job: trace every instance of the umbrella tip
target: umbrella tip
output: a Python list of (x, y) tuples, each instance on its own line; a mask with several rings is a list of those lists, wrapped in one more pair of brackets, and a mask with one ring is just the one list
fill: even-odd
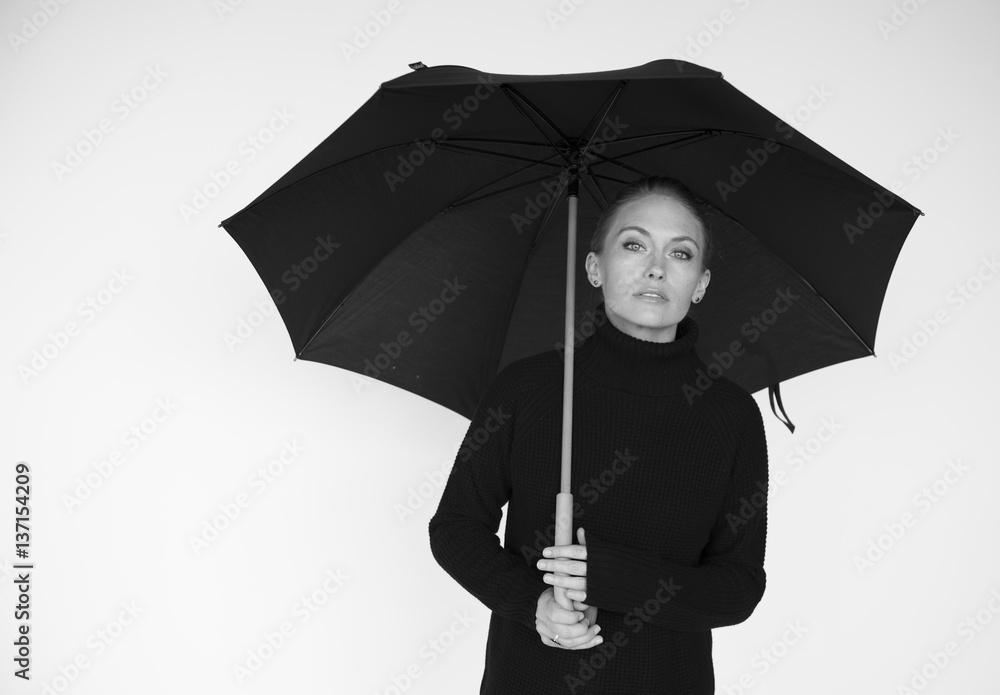
[(408, 68), (409, 67), (414, 70), (424, 69), (428, 67), (423, 63), (418, 61), (413, 63), (408, 64)]

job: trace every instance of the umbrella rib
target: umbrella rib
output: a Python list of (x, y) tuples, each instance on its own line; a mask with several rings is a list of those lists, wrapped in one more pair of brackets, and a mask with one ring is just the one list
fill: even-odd
[(588, 172), (580, 177), (583, 185), (598, 204), (602, 212), (607, 209), (609, 203), (597, 183), (593, 174)]
[(844, 317), (797, 269), (787, 262), (781, 254), (767, 243), (758, 235), (752, 232), (742, 221), (711, 204), (696, 192), (696, 196), (701, 199), (703, 203), (737, 223), (741, 228), (761, 245), (765, 249), (813, 293), (817, 298), (821, 300), (840, 321), (843, 326), (847, 327), (860, 344), (864, 346), (871, 355), (875, 355), (873, 347), (867, 343)]
[[(862, 338), (854, 328), (841, 314), (836, 308), (832, 305), (793, 267), (787, 263), (781, 255), (762, 240), (759, 236), (751, 233), (754, 238), (771, 253), (802, 282), (820, 299), (829, 307), (831, 311), (852, 334), (858, 341), (862, 345), (866, 348), (871, 355), (875, 355), (873, 346), (869, 346), (867, 342)], [(685, 146), (699, 140), (724, 134), (736, 135), (753, 138), (759, 140), (767, 140), (762, 136), (742, 131), (738, 131), (711, 129), (712, 130), (690, 131), (679, 131), (677, 134), (681, 132), (692, 134), (690, 136), (682, 139), (651, 146), (631, 152), (624, 156), (630, 156), (639, 153), (663, 147), (680, 146)], [(486, 155), (496, 158), (503, 159), (515, 159), (548, 166), (563, 168), (552, 162), (533, 160), (529, 158), (467, 147), (455, 146), (453, 141), (449, 143), (442, 142), (437, 144), (449, 148), (457, 153), (469, 154), (474, 157), (475, 154)], [(346, 301), (351, 292), (348, 292), (336, 308), (330, 312), (317, 330), (312, 334), (307, 342), (303, 346), (302, 350), (297, 353), (296, 358), (304, 352), (315, 338), (320, 334), (325, 326), (333, 317), (337, 311)], [(644, 175), (644, 172), (638, 170), (615, 159), (606, 157), (599, 155), (591, 155), (598, 156), (603, 160), (601, 164), (613, 164), (621, 167), (639, 175)], [(555, 206), (551, 204), (546, 212), (545, 216), (539, 224), (539, 231), (532, 243), (530, 249), (534, 248), (542, 232), (547, 225)], [(616, 141), (621, 144), (658, 137), (662, 137), (665, 134), (651, 134), (627, 138), (623, 138)], [(600, 178), (621, 183), (627, 183), (605, 174), (597, 174), (589, 171), (589, 176), (595, 180), (594, 186), (603, 200), (603, 195), (596, 186), (596, 179)], [(456, 207), (474, 202), (474, 200), (480, 200), (503, 191), (499, 191), (494, 193), (486, 194), (475, 199), (452, 204), (450, 207)], [(505, 141), (487, 140), (463, 139), (463, 141), (470, 142), (503, 142)], [(730, 215), (727, 215), (739, 223), (741, 227), (750, 233), (747, 227), (740, 221)], [(543, 143), (524, 142), (520, 144), (540, 146), (545, 147)], [(796, 151), (811, 157), (808, 153), (802, 151), (797, 148), (790, 148)], [(530, 259), (531, 253), (530, 250), (525, 261), (525, 265)], [(556, 155), (565, 157), (557, 149)], [(378, 149), (392, 149), (391, 148), (397, 145)], [(593, 190), (588, 186), (588, 189), (593, 196)], [(513, 313), (513, 304), (508, 312)], [(538, 126), (532, 119), (532, 122), (537, 128)], [(792, 147), (789, 145), (782, 145), (786, 147)], [(525, 112), (525, 116), (531, 119)], [(544, 177), (536, 180), (544, 180)], [(314, 175), (321, 172), (314, 172)], [(478, 190), (481, 190), (486, 187), (482, 187)], [(218, 226), (223, 226), (223, 222)], [(561, 194), (562, 188), (559, 189)], [(399, 243), (403, 243), (401, 239)]]
[[(544, 181), (552, 177), (546, 175), (502, 188), (471, 198), (467, 197), (448, 205), (444, 210), (449, 210), (468, 205), (519, 188)], [(484, 190), (515, 174), (509, 174), (497, 180), (486, 186), (481, 187), (479, 190)]]
[(598, 116), (596, 113), (591, 122), (584, 130), (585, 133), (589, 131), (591, 133), (587, 140), (586, 144), (580, 153), (582, 159), (589, 155), (589, 150), (594, 146), (599, 125), (606, 120), (607, 115), (628, 83), (628, 79), (620, 82), (617, 86), (605, 101), (603, 112)]
[[(706, 135), (711, 135), (706, 132), (702, 133), (678, 140), (633, 151), (617, 157), (607, 157), (602, 155), (596, 154), (590, 156), (598, 157), (602, 160), (593, 166), (604, 164), (613, 165), (626, 170), (641, 177), (649, 174), (635, 167), (620, 160), (620, 157), (628, 157), (643, 152), (662, 147), (682, 146), (705, 139)], [(605, 178), (612, 178), (605, 174), (600, 174)]]
[(562, 168), (562, 165), (545, 160), (517, 155), (458, 145), (441, 142), (438, 146), (451, 151), (462, 152), (471, 152), (490, 156), (490, 157), (503, 160), (511, 160), (555, 167)]
[[(566, 177), (561, 177), (559, 187), (553, 196), (553, 203), (549, 205), (544, 216), (538, 226), (538, 230), (525, 256), (521, 271), (518, 275), (517, 283), (511, 295), (511, 299), (508, 305), (507, 314), (504, 320), (503, 329), (500, 335), (505, 336), (509, 335), (509, 327), (514, 314), (515, 306), (526, 274), (526, 270), (531, 259), (534, 250), (543, 232), (548, 225), (556, 207), (556, 202), (561, 199), (567, 183)], [(493, 367), (491, 381), (497, 373), (499, 363), (504, 351), (505, 346), (501, 342)]]
[[(565, 134), (542, 112), (533, 105), (530, 101), (514, 88), (507, 85), (502, 85), (501, 89), (511, 102), (522, 114), (542, 135), (550, 144), (555, 151), (559, 152), (559, 147), (532, 116), (528, 111), (529, 109), (540, 119), (556, 132), (563, 141), (567, 140)], [(566, 155), (560, 152), (565, 160)]]
[[(682, 147), (699, 142), (709, 137), (713, 137), (717, 134), (712, 131), (697, 131), (692, 134), (683, 138), (669, 142), (653, 145), (624, 153), (615, 157), (608, 157), (598, 154), (591, 155), (598, 157), (606, 162), (610, 162), (628, 169), (628, 166), (618, 161), (619, 157), (629, 157), (656, 149), (665, 148)], [(652, 135), (648, 136), (639, 136), (631, 140), (624, 140), (620, 142), (631, 142), (635, 140), (651, 137), (661, 137), (658, 135)]]

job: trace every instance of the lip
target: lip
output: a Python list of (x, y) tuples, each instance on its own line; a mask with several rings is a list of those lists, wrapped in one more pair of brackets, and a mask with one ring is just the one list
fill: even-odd
[[(642, 300), (658, 302), (661, 301), (667, 301), (666, 297), (658, 290), (649, 288), (641, 291), (635, 294), (634, 296)], [(656, 295), (654, 296), (648, 296), (650, 295)]]

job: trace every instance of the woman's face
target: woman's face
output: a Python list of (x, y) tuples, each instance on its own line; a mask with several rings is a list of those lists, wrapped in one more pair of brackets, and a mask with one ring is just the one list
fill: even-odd
[(671, 342), (675, 339), (677, 325), (686, 315), (693, 297), (702, 297), (709, 283), (710, 270), (702, 268), (702, 255), (705, 249), (705, 238), (699, 221), (677, 200), (661, 195), (651, 194), (624, 205), (614, 217), (601, 254), (589, 253), (586, 263), (588, 275), (599, 280), (602, 286), (606, 312), (612, 323), (622, 332), (640, 339), (655, 342)]

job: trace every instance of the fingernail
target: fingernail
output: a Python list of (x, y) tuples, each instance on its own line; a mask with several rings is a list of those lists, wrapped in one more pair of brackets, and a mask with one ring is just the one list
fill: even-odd
[(599, 626), (595, 628), (595, 635), (600, 633), (601, 628)]
[(543, 550), (543, 555), (546, 557), (551, 557), (552, 553), (553, 552), (549, 549), (547, 548)]

